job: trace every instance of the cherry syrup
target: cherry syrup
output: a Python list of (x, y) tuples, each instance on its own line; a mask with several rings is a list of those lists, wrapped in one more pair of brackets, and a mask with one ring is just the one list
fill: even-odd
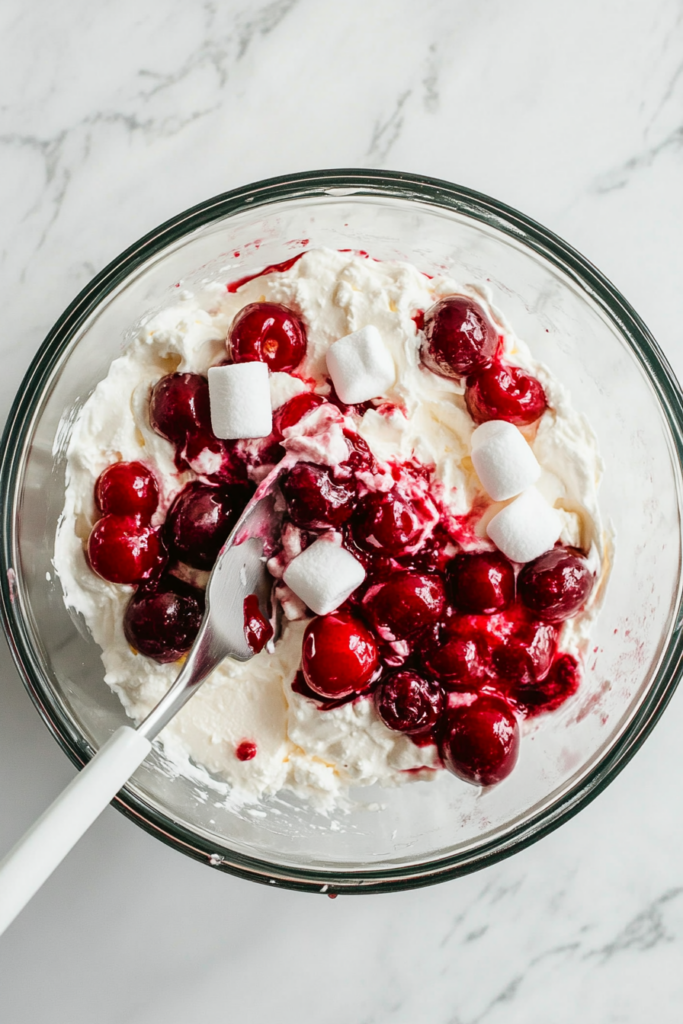
[(244, 611), (244, 631), (246, 642), (254, 654), (259, 653), (273, 636), (273, 627), (265, 618), (260, 609), (258, 599), (254, 593), (245, 598), (243, 607)]

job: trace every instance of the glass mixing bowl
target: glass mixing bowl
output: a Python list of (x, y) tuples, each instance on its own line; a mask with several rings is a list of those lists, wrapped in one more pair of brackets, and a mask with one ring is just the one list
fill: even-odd
[(123, 707), (104, 683), (100, 653), (84, 626), (68, 614), (51, 564), (56, 526), (63, 505), (65, 449), (76, 413), (150, 311), (171, 303), (178, 284), (188, 288), (212, 280), (234, 280), (316, 246), (367, 251), (376, 258), (408, 260), (428, 274), (452, 270), (456, 278), (486, 283), (514, 330), (563, 383), (596, 431), (606, 466), (600, 499), (605, 518), (616, 530), (616, 556), (579, 694), (559, 711), (526, 724), (520, 765), (503, 784), (483, 792), (442, 772), (436, 781), (360, 793), (355, 810), (329, 819), (284, 793), (238, 812), (225, 805), (225, 787), (176, 774), (157, 749), (116, 800), (119, 808), (149, 832), (188, 855), (252, 880), (312, 891), (376, 892), (427, 884), (480, 868), (529, 844), (574, 814), (617, 774), (649, 733), (678, 682), (683, 644), (680, 629), (682, 394), (669, 366), (644, 324), (612, 285), (582, 257), (553, 234), (500, 203), (449, 183), (399, 174), (352, 170), (307, 173), (266, 181), (214, 198), (172, 219), (126, 251), (88, 285), (59, 320), (43, 344), (20, 389), (4, 434), (2, 471), (2, 600), (9, 641), (31, 697), (58, 742), (76, 765), (83, 765), (125, 719)]

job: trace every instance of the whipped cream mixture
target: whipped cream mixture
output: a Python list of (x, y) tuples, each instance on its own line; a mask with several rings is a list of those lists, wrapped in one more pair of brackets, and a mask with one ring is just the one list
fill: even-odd
[[(452, 515), (465, 515), (482, 492), (470, 460), (470, 437), (475, 426), (465, 407), (462, 385), (429, 372), (420, 362), (415, 314), (449, 293), (469, 294), (482, 304), (504, 338), (506, 358), (533, 373), (543, 384), (550, 407), (536, 425), (523, 429), (544, 472), (537, 486), (564, 518), (562, 542), (588, 550), (596, 573), (604, 566), (606, 545), (597, 499), (601, 460), (590, 424), (573, 409), (567, 392), (545, 368), (534, 361), (481, 289), (446, 277), (429, 278), (407, 263), (377, 261), (328, 250), (310, 250), (289, 269), (255, 278), (230, 294), (220, 282), (197, 294), (183, 293), (176, 304), (154, 315), (88, 399), (74, 424), (68, 452), (66, 501), (56, 540), (55, 563), (69, 609), (81, 614), (102, 652), (106, 682), (118, 695), (131, 718), (139, 722), (158, 702), (177, 674), (178, 665), (157, 663), (132, 651), (123, 634), (122, 618), (133, 587), (110, 584), (93, 573), (85, 560), (84, 545), (97, 516), (93, 495), (96, 478), (111, 462), (141, 460), (153, 465), (162, 491), (158, 522), (191, 475), (176, 471), (172, 445), (153, 431), (148, 419), (148, 393), (161, 376), (173, 371), (204, 372), (225, 357), (224, 339), (235, 315), (245, 304), (264, 300), (285, 303), (301, 313), (308, 329), (308, 354), (293, 375), (278, 372), (270, 378), (274, 409), (314, 381), (317, 393), (329, 393), (324, 355), (332, 342), (368, 324), (377, 326), (396, 363), (397, 381), (380, 404), (348, 419), (380, 461), (416, 459), (433, 469), (431, 491)], [(409, 737), (386, 727), (376, 714), (372, 699), (362, 698), (327, 712), (292, 689), (306, 623), (295, 598), (285, 610), (288, 620), (273, 653), (265, 649), (246, 664), (224, 661), (159, 738), (169, 756), (180, 764), (191, 761), (230, 783), (232, 801), (251, 801), (284, 788), (329, 808), (356, 785), (391, 784), (434, 776), (439, 762), (436, 746), (416, 746)], [(346, 455), (339, 423), (322, 424), (317, 409), (288, 433), (287, 449), (333, 465)], [(560, 645), (564, 651), (582, 656), (604, 587), (598, 585), (584, 612), (564, 624)], [(257, 743), (258, 756), (244, 763), (236, 758), (236, 747), (247, 738)], [(493, 504), (477, 525), (470, 546), (481, 544), (487, 520), (502, 506)], [(375, 479), (374, 487), (389, 490), (394, 482), (387, 473), (386, 485)], [(199, 475), (213, 470), (199, 461), (192, 467)]]

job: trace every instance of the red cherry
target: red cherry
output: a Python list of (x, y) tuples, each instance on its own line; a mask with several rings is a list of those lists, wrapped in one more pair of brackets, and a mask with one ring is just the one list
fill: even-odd
[(111, 515), (103, 516), (94, 526), (88, 541), (88, 555), (91, 566), (96, 573), (109, 582), (121, 584), (136, 584), (160, 572), (167, 556), (157, 531), (142, 523), (135, 517)]
[(165, 526), (165, 533), (170, 552), (182, 562), (197, 569), (211, 570), (221, 548), (250, 498), (252, 491), (248, 486), (239, 484), (222, 487), (216, 487), (193, 480), (175, 498), (169, 510)]
[(98, 508), (104, 514), (140, 516), (144, 521), (149, 521), (157, 508), (159, 496), (157, 483), (150, 469), (140, 462), (117, 462), (106, 468), (100, 475), (95, 486), (95, 500)]
[(191, 648), (201, 625), (204, 612), (204, 595), (202, 591), (190, 586), (171, 576), (166, 576), (157, 586), (140, 588), (129, 602), (124, 615), (123, 627), (127, 641), (138, 652), (161, 663), (176, 661)]
[(515, 582), (514, 571), (510, 562), (500, 552), (460, 553), (450, 563), (447, 570), (454, 604), (460, 611), (475, 614), (491, 614), (505, 609), (514, 600)]
[(150, 422), (154, 430), (163, 437), (176, 444), (183, 444), (188, 434), (207, 432), (211, 437), (209, 394), (208, 383), (205, 377), (192, 373), (172, 373), (160, 379), (152, 390), (150, 398)]
[(369, 493), (359, 502), (351, 522), (351, 531), (356, 544), (366, 551), (398, 556), (410, 553), (419, 544), (423, 534), (422, 524), (415, 508), (411, 503), (397, 496), (396, 491), (386, 494), (377, 492)]
[(299, 670), (296, 674), (292, 684), (292, 690), (297, 693), (311, 700), (315, 701), (319, 709), (324, 710), (330, 710), (342, 706), (346, 703), (353, 701), (356, 695), (352, 692), (346, 696), (336, 699), (323, 699), (320, 694), (311, 689), (305, 679), (303, 671)]
[(230, 328), (227, 341), (229, 353), (234, 362), (259, 361), (265, 362), (273, 371), (291, 371), (300, 363), (306, 352), (307, 343), (305, 326), (299, 316), (284, 305), (264, 302), (248, 304), (235, 317)]
[(440, 300), (424, 314), (424, 342), (421, 353), (423, 362), (431, 369), (442, 376), (452, 378), (465, 377), (489, 365), (496, 352), (498, 341), (495, 329), (481, 307), (473, 300), (465, 296), (453, 295)]
[(468, 379), (465, 394), (466, 405), (475, 423), (479, 424), (492, 419), (505, 420), (519, 426), (531, 424), (541, 416), (547, 407), (546, 395), (540, 382), (517, 367), (496, 362), (492, 366), (482, 369)]
[(258, 599), (254, 593), (246, 597), (243, 604), (245, 640), (254, 654), (259, 653), (273, 636), (273, 628), (263, 615), (260, 609)]
[(532, 620), (528, 621), (522, 620), (515, 623), (512, 634), (493, 653), (493, 664), (500, 681), (504, 686), (533, 684), (542, 680), (548, 675), (557, 647), (558, 631), (552, 624)]
[(285, 430), (295, 425), (309, 412), (313, 409), (325, 403), (325, 399), (319, 395), (306, 391), (295, 396), (278, 408), (273, 415), (273, 432), (279, 439), (283, 437)]
[(257, 451), (250, 447), (247, 456), (251, 466), (256, 467), (276, 464), (284, 457), (285, 451), (281, 443), (284, 439), (283, 431), (295, 425), (309, 412), (324, 403), (326, 399), (311, 392), (302, 392), (283, 404), (273, 415), (273, 428), (271, 434), (261, 442)]
[(412, 671), (402, 670), (391, 674), (383, 678), (375, 693), (375, 706), (380, 717), (389, 728), (409, 734), (426, 732), (434, 727), (443, 708), (444, 698), (441, 688), (435, 681), (425, 678)]
[(362, 607), (371, 625), (383, 640), (394, 641), (409, 639), (438, 621), (444, 608), (446, 600), (444, 583), (439, 575), (418, 573), (410, 570), (399, 570), (386, 579), (370, 586), (362, 599)]
[(235, 750), (235, 755), (239, 761), (245, 762), (253, 759), (257, 753), (257, 746), (254, 742), (248, 741), (242, 741)]
[(506, 691), (506, 695), (526, 717), (534, 717), (539, 714), (554, 711), (578, 690), (580, 683), (579, 665), (571, 655), (564, 654), (558, 656), (553, 663), (549, 673), (543, 681), (535, 684), (514, 687)]
[(379, 663), (377, 645), (372, 635), (362, 623), (345, 613), (334, 613), (311, 620), (305, 631), (302, 650), (302, 668), (306, 683), (318, 695), (332, 699), (344, 697), (363, 690), (373, 678), (377, 671)]
[(448, 690), (476, 691), (490, 682), (493, 671), (492, 652), (503, 642), (489, 628), (491, 621), (488, 616), (458, 615), (446, 620), (433, 634), (426, 637), (421, 652), (421, 664), (428, 674), (437, 677)]
[(303, 462), (297, 464), (281, 482), (281, 487), (287, 506), (288, 515), (296, 525), (306, 529), (323, 529), (328, 527), (337, 528), (351, 517), (356, 501), (356, 486), (354, 480), (335, 481), (329, 468)]
[(560, 547), (552, 549), (523, 567), (518, 580), (518, 589), (521, 600), (536, 615), (551, 622), (559, 622), (576, 614), (586, 602), (594, 584), (594, 576), (585, 558), (575, 549)]
[(174, 373), (162, 378), (154, 387), (151, 394), (149, 412), (151, 424), (155, 431), (173, 443), (176, 449), (175, 462), (179, 470), (186, 470), (190, 465), (196, 472), (222, 483), (245, 482), (247, 478), (246, 466), (235, 450), (236, 442), (218, 440), (211, 430), (208, 381), (200, 375), (191, 373)]
[(517, 762), (520, 740), (519, 726), (513, 710), (506, 700), (498, 696), (483, 694), (476, 698), (470, 705), (453, 708), (448, 712), (445, 734), (441, 744), (441, 753), (446, 767), (459, 778), (476, 785), (485, 786), (496, 784), (509, 775)]
[(183, 466), (190, 465), (206, 457), (207, 452), (220, 457), (221, 468), (229, 446), (235, 442), (218, 440), (209, 429), (202, 428), (188, 433), (183, 440), (176, 445), (177, 454), (181, 459)]

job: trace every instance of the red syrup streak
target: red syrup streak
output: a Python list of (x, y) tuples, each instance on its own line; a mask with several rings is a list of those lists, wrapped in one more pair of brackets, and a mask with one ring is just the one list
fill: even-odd
[(280, 263), (270, 265), (263, 269), (255, 273), (228, 283), (226, 286), (226, 291), (231, 294), (236, 293), (241, 287), (255, 279), (274, 273), (279, 273), (287, 271), (299, 261), (306, 253), (302, 252)]
[(260, 611), (258, 599), (254, 593), (244, 599), (244, 633), (247, 644), (254, 654), (258, 654), (273, 636), (273, 628)]
[(372, 259), (377, 262), (381, 262), (379, 260), (375, 260), (375, 258), (370, 256), (369, 253), (364, 250), (358, 250), (350, 248), (342, 248), (336, 251), (343, 253), (351, 253), (359, 257), (367, 259)]
[(235, 750), (235, 755), (239, 761), (245, 762), (253, 759), (257, 753), (257, 746), (254, 742), (248, 741), (242, 741)]
[[(308, 250), (304, 250), (296, 255), (279, 263), (269, 265), (265, 268), (253, 274), (245, 276), (234, 281), (230, 282), (226, 285), (226, 291), (231, 294), (236, 293), (241, 287), (255, 279), (274, 273), (281, 273), (287, 271), (293, 266), (305, 255)], [(360, 257), (368, 259), (372, 258), (366, 251), (349, 249), (340, 249), (339, 252), (349, 252)], [(295, 240), (292, 244), (298, 244), (307, 245), (311, 240), (307, 239)], [(239, 255), (238, 251), (235, 255)]]
[(418, 310), (411, 318), (415, 324), (417, 331), (422, 331), (424, 328), (424, 324), (425, 314), (424, 310)]

